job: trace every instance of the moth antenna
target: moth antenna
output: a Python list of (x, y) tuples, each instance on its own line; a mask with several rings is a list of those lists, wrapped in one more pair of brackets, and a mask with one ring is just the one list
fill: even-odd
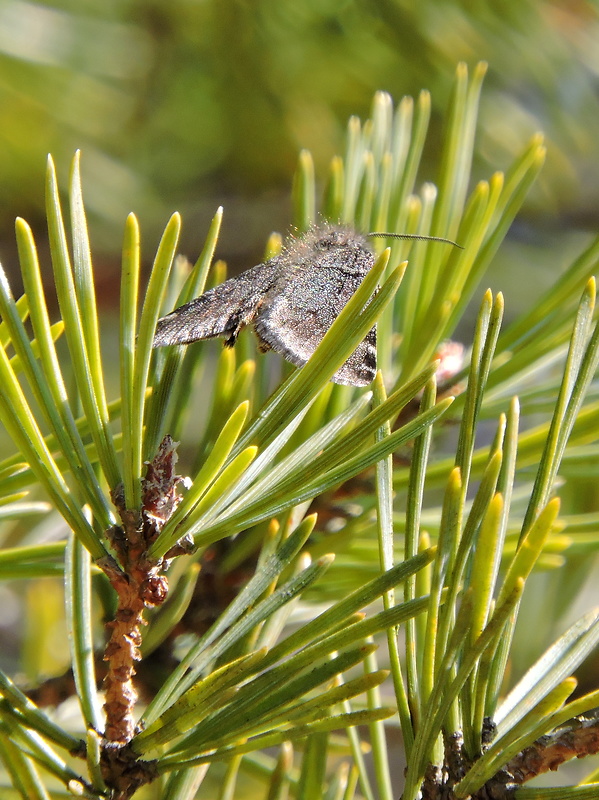
[(376, 232), (371, 232), (366, 235), (369, 237), (381, 237), (401, 239), (423, 240), (428, 241), (434, 241), (446, 243), (454, 246), (460, 249), (464, 249), (465, 248), (456, 242), (447, 238), (425, 235), (402, 233)]

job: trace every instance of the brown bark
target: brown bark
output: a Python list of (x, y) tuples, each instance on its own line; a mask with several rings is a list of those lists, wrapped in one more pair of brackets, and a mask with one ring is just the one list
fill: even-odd
[[(584, 718), (574, 718), (568, 725), (540, 738), (513, 758), (477, 791), (470, 796), (471, 800), (512, 800), (517, 797), (517, 790), (519, 786), (548, 771), (555, 771), (562, 763), (573, 758), (582, 758), (599, 752), (599, 711)], [(461, 735), (445, 736), (445, 760), (443, 766), (429, 765), (421, 788), (423, 800), (455, 800), (454, 788), (464, 776), (471, 765), (464, 753)]]
[[(104, 681), (106, 722), (101, 763), (104, 780), (113, 791), (114, 800), (127, 800), (140, 786), (156, 778), (154, 762), (140, 761), (128, 746), (136, 731), (135, 710), (137, 695), (134, 685), (135, 663), (140, 660), (141, 629), (145, 622), (143, 616), (144, 610), (163, 603), (168, 594), (168, 583), (164, 572), (168, 563), (167, 558), (149, 559), (146, 553), (181, 500), (177, 488), (182, 479), (175, 474), (176, 445), (168, 435), (160, 445), (157, 455), (147, 466), (147, 472), (142, 484), (142, 499), (141, 510), (126, 509), (122, 490), (113, 492), (113, 500), (122, 522), (107, 533), (116, 557), (99, 564), (107, 576), (117, 595), (117, 609), (114, 619), (106, 624), (110, 634), (104, 653), (104, 659), (107, 663), (107, 673)], [(182, 542), (168, 553), (169, 557), (191, 551), (190, 543)]]

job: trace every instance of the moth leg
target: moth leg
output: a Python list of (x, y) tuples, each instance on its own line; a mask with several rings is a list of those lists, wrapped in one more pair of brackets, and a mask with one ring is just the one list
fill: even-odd
[(239, 335), (243, 328), (250, 324), (251, 320), (249, 321), (241, 320), (235, 327), (228, 329), (224, 332), (227, 334), (223, 344), (225, 347), (230, 348), (234, 347)]
[[(261, 299), (252, 305), (247, 306), (244, 313), (240, 313), (231, 316), (224, 331), (226, 338), (224, 342), (224, 346), (229, 348), (234, 346), (241, 331), (245, 327), (251, 325), (254, 321), (259, 310), (263, 303)], [(259, 339), (259, 349), (261, 353), (271, 348), (265, 343)], [(263, 347), (264, 343), (267, 347)]]

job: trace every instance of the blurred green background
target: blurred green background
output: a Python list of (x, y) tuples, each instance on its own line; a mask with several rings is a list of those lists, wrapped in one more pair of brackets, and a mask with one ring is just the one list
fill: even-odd
[[(367, 115), (375, 89), (388, 90), (396, 100), (425, 88), (431, 90), (434, 113), (422, 180), (435, 180), (444, 113), (457, 62), (489, 61), (476, 148), (476, 178), (506, 167), (535, 131), (544, 131), (549, 144), (548, 163), (496, 266), (509, 281), (510, 264), (522, 261), (509, 248), (534, 245), (529, 260), (532, 279), (542, 288), (550, 282), (549, 267), (565, 263), (580, 247), (578, 232), (599, 228), (599, 10), (595, 2), (417, 0), (174, 0), (168, 3), (143, 0), (68, 0), (45, 3), (0, 0), (0, 256), (9, 272), (14, 267), (13, 222), (17, 213), (29, 220), (40, 240), (44, 240), (43, 180), (46, 153), (54, 153), (65, 187), (72, 151), (82, 148), (84, 185), (100, 287), (107, 302), (115, 298), (124, 216), (134, 210), (141, 219), (145, 256), (149, 260), (167, 218), (176, 209), (184, 214), (183, 252), (194, 259), (216, 206), (224, 204), (225, 214), (220, 254), (244, 269), (259, 260), (265, 238), (272, 229), (287, 231), (292, 220), (288, 191), (300, 147), (311, 149), (321, 180), (331, 157), (341, 149), (344, 129), (349, 114)], [(554, 244), (566, 240), (556, 255)]]

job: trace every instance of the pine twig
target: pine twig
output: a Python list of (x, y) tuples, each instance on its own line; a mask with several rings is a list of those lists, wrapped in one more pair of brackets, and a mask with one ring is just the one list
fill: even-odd
[(145, 609), (161, 605), (168, 595), (168, 582), (164, 572), (171, 557), (192, 551), (184, 541), (162, 558), (149, 559), (146, 553), (181, 500), (177, 486), (183, 479), (175, 473), (177, 444), (167, 435), (160, 445), (156, 456), (147, 466), (146, 476), (142, 482), (142, 505), (140, 511), (126, 509), (122, 491), (114, 492), (112, 498), (121, 518), (122, 526), (115, 526), (108, 534), (119, 563), (113, 560), (100, 564), (117, 594), (117, 609), (114, 619), (107, 624), (110, 634), (103, 658), (108, 662), (108, 671), (104, 681), (106, 701), (104, 707), (107, 718), (101, 761), (104, 781), (116, 791), (115, 800), (126, 800), (141, 786), (157, 778), (155, 762), (139, 760), (128, 746), (136, 731), (134, 713), (137, 695), (133, 682), (136, 661), (140, 661), (141, 626), (146, 624), (143, 615)]

